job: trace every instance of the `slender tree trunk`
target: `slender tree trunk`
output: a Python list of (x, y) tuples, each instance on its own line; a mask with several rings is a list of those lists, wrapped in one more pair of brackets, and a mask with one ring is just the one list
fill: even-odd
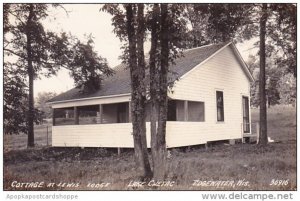
[[(133, 133), (135, 154), (136, 164), (141, 170), (144, 177), (151, 177), (151, 171), (150, 164), (148, 158), (147, 147), (145, 147), (145, 140), (146, 135), (145, 120), (145, 94), (143, 95), (144, 86), (144, 82), (143, 78), (145, 69), (143, 69), (138, 66), (137, 47), (137, 39), (134, 24), (134, 19), (135, 11), (132, 4), (126, 4), (127, 29), (129, 48), (129, 62), (131, 81), (131, 87), (132, 91), (131, 100), (131, 106)], [(141, 55), (141, 45), (139, 44), (138, 48)], [(141, 58), (139, 58), (139, 63), (141, 62)], [(139, 36), (138, 40), (140, 40)]]
[(34, 91), (34, 86), (33, 88), (34, 80), (34, 71), (32, 61), (32, 49), (31, 45), (32, 41), (32, 37), (31, 32), (32, 32), (31, 27), (33, 15), (33, 6), (34, 5), (30, 4), (28, 17), (26, 34), (27, 40), (27, 47), (26, 45), (27, 52), (27, 56), (28, 68), (27, 68), (29, 83), (28, 106), (28, 114), (27, 118), (28, 124), (28, 141), (27, 143), (28, 147), (34, 147), (34, 95), (33, 97)]
[(262, 144), (267, 144), (268, 140), (267, 133), (267, 118), (266, 97), (266, 88), (265, 90), (266, 84), (265, 67), (266, 63), (265, 44), (266, 27), (267, 15), (267, 4), (263, 4), (262, 11), (262, 15), (260, 19), (260, 73), (259, 80), (260, 100), (260, 126), (259, 143)]
[(138, 8), (137, 23), (138, 24), (137, 31), (137, 47), (138, 63), (137, 68), (138, 66), (139, 85), (140, 87), (136, 86), (139, 90), (140, 100), (139, 104), (141, 109), (139, 115), (140, 115), (140, 119), (139, 119), (141, 131), (140, 134), (141, 138), (142, 154), (144, 170), (144, 176), (149, 178), (152, 177), (152, 173), (150, 165), (147, 147), (146, 128), (146, 96), (145, 71), (146, 67), (145, 66), (144, 49), (145, 27), (144, 8), (144, 4), (138, 4)]
[(168, 4), (161, 4), (161, 18), (160, 25), (161, 23), (160, 40), (161, 47), (160, 62), (160, 70), (159, 85), (158, 106), (158, 123), (156, 141), (156, 156), (154, 164), (156, 164), (156, 169), (154, 169), (154, 180), (163, 180), (165, 175), (166, 161), (166, 127), (168, 103), (167, 90), (168, 90), (167, 79), (168, 72), (169, 48), (168, 46), (169, 42), (168, 36), (169, 32), (168, 21)]
[(158, 113), (157, 108), (158, 105), (157, 94), (156, 90), (158, 90), (158, 84), (157, 82), (159, 81), (158, 77), (159, 75), (157, 67), (158, 47), (159, 31), (158, 33), (159, 25), (158, 27), (159, 20), (158, 22), (159, 14), (159, 6), (158, 4), (154, 4), (153, 10), (153, 14), (151, 22), (151, 42), (150, 57), (149, 61), (150, 71), (150, 96), (151, 112), (150, 116), (151, 126), (151, 149), (153, 165), (153, 171), (155, 176), (158, 169), (159, 170), (160, 169), (158, 159), (158, 152), (159, 152), (157, 144), (157, 128), (156, 124), (158, 119), (157, 117)]

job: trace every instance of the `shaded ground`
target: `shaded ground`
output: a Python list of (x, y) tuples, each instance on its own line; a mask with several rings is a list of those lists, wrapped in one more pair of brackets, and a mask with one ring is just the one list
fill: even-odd
[[(4, 155), (4, 189), (9, 190), (102, 190), (156, 190), (160, 189), (165, 190), (259, 190), (296, 190), (296, 115), (295, 108), (285, 107), (272, 108), (268, 111), (269, 117), (268, 123), (270, 137), (280, 142), (270, 144), (265, 147), (254, 144), (242, 144), (230, 145), (222, 143), (215, 144), (206, 150), (203, 146), (197, 146), (186, 149), (174, 149), (170, 150), (168, 161), (166, 181), (171, 181), (175, 182), (173, 186), (161, 187), (150, 187), (146, 184), (141, 187), (133, 187), (128, 185), (140, 180), (134, 166), (134, 161), (133, 150), (123, 150), (122, 155), (118, 157), (116, 149), (90, 148), (63, 148), (39, 147), (32, 149), (23, 149), (20, 145), (16, 150), (6, 151)], [(20, 188), (12, 187), (13, 181), (22, 182), (45, 182), (40, 188)], [(235, 186), (204, 186), (203, 181), (234, 181)], [(255, 122), (258, 118), (257, 110), (252, 110), (252, 121)], [(280, 185), (271, 185), (273, 181), (284, 180), (284, 184)], [(245, 186), (236, 184), (240, 179), (249, 184)], [(195, 180), (201, 181), (202, 185), (197, 186), (193, 185)], [(50, 187), (45, 187), (50, 183), (55, 183), (55, 185)], [(19, 139), (18, 136), (13, 136), (15, 140)], [(8, 146), (12, 147), (8, 142)]]

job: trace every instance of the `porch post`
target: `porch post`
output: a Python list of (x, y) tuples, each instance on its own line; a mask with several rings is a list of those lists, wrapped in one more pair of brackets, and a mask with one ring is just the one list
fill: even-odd
[(188, 121), (188, 102), (186, 99), (184, 102), (184, 121)]
[(129, 114), (128, 118), (128, 122), (129, 122), (133, 121), (131, 119), (131, 101), (129, 101), (128, 104), (128, 116)]
[(79, 123), (79, 117), (78, 113), (78, 109), (75, 105), (74, 109), (74, 113), (75, 125), (78, 125)]
[(55, 126), (55, 108), (52, 108), (52, 125)]
[(99, 104), (99, 123), (102, 124), (103, 123), (103, 119), (102, 121), (103, 117), (102, 119), (103, 115), (103, 105), (101, 104)]

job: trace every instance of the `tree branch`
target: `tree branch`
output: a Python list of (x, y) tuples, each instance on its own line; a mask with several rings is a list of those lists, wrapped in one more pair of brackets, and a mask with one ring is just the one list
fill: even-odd
[(25, 57), (25, 56), (15, 52), (15, 51), (5, 48), (3, 50), (15, 55), (24, 59), (27, 59), (27, 57)]
[(72, 11), (68, 11), (65, 7), (60, 4), (55, 4), (55, 6), (59, 7), (64, 10), (67, 16), (68, 17), (69, 17), (69, 13)]
[[(4, 47), (4, 51), (6, 51), (10, 53), (15, 55), (24, 59), (27, 59), (27, 57), (25, 57), (25, 56), (15, 52), (12, 50), (5, 48)], [(38, 60), (32, 59), (33, 62), (38, 62), (49, 65), (58, 65), (57, 63), (51, 62), (47, 62), (42, 60)], [(63, 65), (60, 66), (67, 68), (67, 66)]]
[(19, 18), (19, 16), (10, 11), (8, 11), (9, 13), (10, 14), (16, 18), (25, 26), (27, 24), (20, 19), (22, 18)]

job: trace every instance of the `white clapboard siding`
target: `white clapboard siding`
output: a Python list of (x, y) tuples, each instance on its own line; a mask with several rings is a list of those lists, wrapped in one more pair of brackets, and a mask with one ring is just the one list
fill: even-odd
[(132, 130), (132, 124), (128, 123), (119, 123), (117, 124), (101, 124), (79, 125), (57, 126), (52, 126), (52, 146), (82, 147), (133, 147), (133, 140), (131, 132)]
[[(52, 146), (61, 147), (120, 147), (133, 148), (132, 123), (119, 123), (117, 124), (104, 124), (82, 125), (52, 126)], [(209, 131), (204, 122), (167, 122), (166, 137), (167, 148), (186, 146), (192, 145), (203, 144), (211, 140), (234, 139), (234, 137), (223, 136), (225, 137), (220, 139), (211, 138), (207, 138), (205, 134)], [(150, 149), (151, 134), (150, 133), (150, 124), (148, 121), (146, 124), (147, 141), (147, 145)]]
[[(133, 148), (133, 144), (132, 125), (131, 123), (119, 123), (115, 124), (101, 124), (79, 125), (55, 126), (52, 127), (52, 146), (63, 147), (124, 147)], [(147, 123), (147, 139), (147, 146), (150, 147), (150, 123)]]
[[(181, 78), (175, 85), (173, 89), (174, 93), (169, 95), (175, 99), (201, 101), (205, 102), (205, 122), (202, 122), (203, 126), (199, 132), (193, 132), (193, 128), (186, 127), (186, 133), (189, 133), (190, 137), (196, 140), (199, 138), (199, 133), (204, 140), (209, 141), (227, 139), (241, 138), (242, 108), (242, 95), (248, 96), (250, 101), (250, 83), (248, 78), (242, 68), (233, 51), (231, 46), (227, 46), (212, 58), (203, 64), (194, 68), (193, 70)], [(217, 111), (216, 104), (216, 90), (220, 90), (223, 91), (224, 101), (224, 112), (225, 122), (217, 122), (216, 115)], [(172, 136), (172, 141), (181, 141), (185, 140), (185, 137), (178, 136), (176, 138)]]

